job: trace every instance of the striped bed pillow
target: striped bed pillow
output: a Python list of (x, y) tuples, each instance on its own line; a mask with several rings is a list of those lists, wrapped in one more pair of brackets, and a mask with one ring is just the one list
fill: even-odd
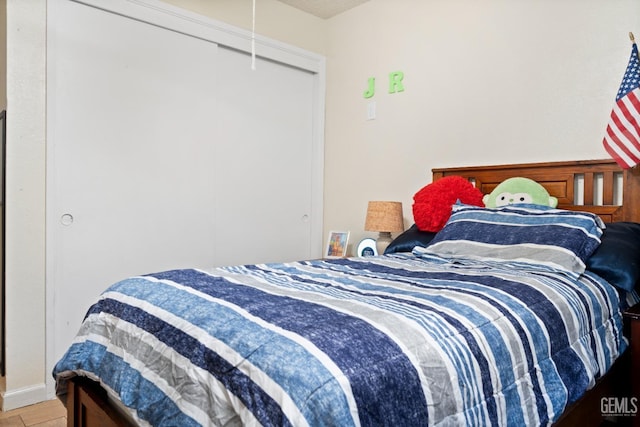
[(591, 213), (562, 210), (539, 205), (525, 204), (510, 205), (498, 208), (484, 208), (457, 203), (453, 207), (452, 214), (445, 226), (422, 252), (449, 258), (469, 258), (477, 260), (506, 261), (514, 261), (547, 266), (576, 273), (584, 273), (586, 261), (600, 244), (600, 239), (605, 225), (597, 215)]

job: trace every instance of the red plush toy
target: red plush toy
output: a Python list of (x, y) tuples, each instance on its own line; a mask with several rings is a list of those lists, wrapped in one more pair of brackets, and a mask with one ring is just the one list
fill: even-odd
[(413, 213), (415, 223), (420, 230), (436, 232), (442, 229), (449, 218), (451, 214), (452, 206), (458, 200), (463, 203), (476, 206), (484, 206), (483, 201), (483, 194), (466, 179), (459, 176), (447, 176), (425, 186), (414, 195)]

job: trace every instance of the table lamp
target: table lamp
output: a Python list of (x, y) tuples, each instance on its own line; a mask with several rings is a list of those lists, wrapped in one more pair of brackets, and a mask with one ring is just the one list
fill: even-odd
[(385, 201), (369, 201), (368, 204), (365, 226), (365, 231), (375, 231), (379, 232), (379, 236), (376, 242), (376, 248), (379, 255), (383, 254), (388, 245), (392, 241), (391, 232), (400, 232), (404, 231), (402, 204), (401, 202)]

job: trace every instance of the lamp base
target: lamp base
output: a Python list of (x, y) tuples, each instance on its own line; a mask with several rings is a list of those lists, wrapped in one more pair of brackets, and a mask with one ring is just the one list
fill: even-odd
[(376, 247), (378, 255), (382, 255), (392, 240), (391, 233), (389, 232), (379, 232), (379, 236), (377, 240), (376, 241)]

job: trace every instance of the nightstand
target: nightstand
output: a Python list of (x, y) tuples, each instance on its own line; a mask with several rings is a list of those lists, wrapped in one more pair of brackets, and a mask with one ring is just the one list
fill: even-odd
[(631, 388), (632, 396), (636, 397), (640, 397), (640, 304), (636, 304), (636, 305), (622, 312), (626, 328), (628, 328), (628, 336), (630, 343), (630, 366)]

